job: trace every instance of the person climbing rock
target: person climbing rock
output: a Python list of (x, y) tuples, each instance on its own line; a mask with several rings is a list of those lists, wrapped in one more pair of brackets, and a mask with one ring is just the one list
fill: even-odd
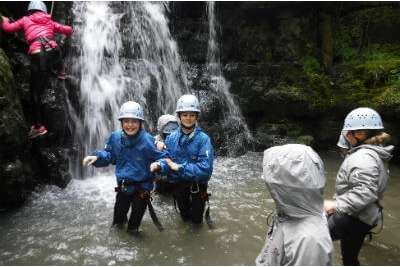
[(65, 79), (66, 75), (62, 60), (62, 54), (54, 37), (55, 32), (69, 36), (73, 34), (72, 27), (55, 22), (51, 19), (51, 15), (47, 13), (47, 8), (44, 2), (40, 1), (31, 1), (28, 5), (27, 10), (29, 14), (13, 22), (8, 18), (2, 15), (2, 27), (5, 32), (9, 33), (13, 33), (24, 30), (26, 42), (29, 47), (28, 53), (31, 62), (30, 71), (30, 95), (33, 111), (33, 124), (29, 130), (28, 135), (31, 139), (47, 133), (47, 130), (43, 124), (43, 111), (40, 103), (43, 91), (47, 85), (48, 72), (56, 69), (59, 79)]

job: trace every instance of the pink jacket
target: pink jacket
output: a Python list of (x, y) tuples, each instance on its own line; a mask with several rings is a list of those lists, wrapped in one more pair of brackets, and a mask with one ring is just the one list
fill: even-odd
[[(12, 23), (4, 20), (2, 26), (4, 31), (8, 33), (14, 33), (21, 30), (24, 30), (26, 42), (29, 46), (28, 54), (30, 54), (34, 51), (40, 49), (41, 45), (40, 40), (32, 42), (36, 37), (45, 36), (49, 38), (54, 38), (54, 33), (59, 33), (67, 35), (72, 35), (73, 31), (72, 27), (60, 24), (51, 20), (51, 16), (47, 13), (42, 11), (38, 11), (28, 16), (25, 16), (18, 20)], [(50, 42), (53, 47), (58, 47), (57, 43), (53, 40)], [(46, 44), (46, 49), (51, 47), (49, 44)]]

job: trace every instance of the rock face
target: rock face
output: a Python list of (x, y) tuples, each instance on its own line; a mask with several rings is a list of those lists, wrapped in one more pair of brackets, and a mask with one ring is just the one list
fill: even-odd
[[(260, 150), (273, 145), (290, 142), (302, 142), (319, 149), (334, 148), (345, 116), (350, 110), (358, 106), (372, 106), (381, 113), (388, 131), (393, 136), (394, 145), (398, 142), (396, 137), (400, 130), (397, 121), (400, 114), (400, 98), (399, 87), (400, 73), (399, 36), (396, 32), (400, 25), (400, 4), (396, 2), (242, 2), (215, 2), (216, 15), (221, 30), (218, 35), (224, 77), (230, 82), (230, 92), (239, 105), (247, 123), (256, 140), (249, 149)], [(72, 77), (64, 81), (51, 76), (42, 101), (48, 133), (42, 138), (30, 140), (27, 135), (30, 124), (31, 108), (29, 98), (29, 59), (26, 54), (27, 49), (23, 34), (8, 35), (0, 30), (0, 210), (20, 206), (35, 187), (41, 184), (54, 184), (65, 188), (71, 179), (69, 158), (80, 156), (73, 144), (74, 121), (69, 116), (67, 100), (79, 111), (79, 87)], [(202, 80), (207, 54), (208, 29), (205, 17), (206, 2), (189, 2), (170, 2), (170, 29), (192, 72), (190, 78), (193, 89), (206, 92), (209, 85)], [(218, 106), (215, 101), (202, 116), (202, 126), (210, 135), (218, 155), (225, 155), (227, 150), (222, 139), (233, 135), (217, 120), (220, 116)], [(58, 2), (53, 14), (54, 19), (64, 24), (72, 24), (71, 2)], [(18, 2), (0, 2), (0, 14), (18, 18), (25, 14), (25, 7)], [(62, 50), (67, 60), (71, 44), (66, 43)], [(245, 152), (239, 149), (238, 154)]]

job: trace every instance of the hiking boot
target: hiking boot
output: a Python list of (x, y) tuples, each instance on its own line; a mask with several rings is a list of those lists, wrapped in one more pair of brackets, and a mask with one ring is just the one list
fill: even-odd
[(34, 126), (32, 126), (28, 133), (29, 138), (33, 138), (46, 134), (47, 132), (46, 128), (42, 125), (38, 128), (37, 128)]
[(57, 77), (60, 79), (65, 80), (66, 76), (66, 72), (64, 71), (60, 71), (59, 73), (58, 71)]

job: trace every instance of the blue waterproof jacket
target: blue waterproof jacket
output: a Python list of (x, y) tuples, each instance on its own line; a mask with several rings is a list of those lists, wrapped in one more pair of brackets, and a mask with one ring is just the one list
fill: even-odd
[[(137, 181), (141, 183), (142, 188), (151, 191), (154, 185), (153, 181), (154, 173), (150, 173), (150, 164), (155, 161), (161, 162), (161, 171), (167, 169), (167, 164), (164, 158), (170, 158), (167, 150), (161, 151), (163, 152), (158, 151), (154, 143), (154, 137), (144, 130), (140, 130), (138, 136), (131, 138), (126, 137), (121, 129), (113, 132), (107, 140), (105, 149), (101, 151), (94, 151), (91, 155), (98, 157), (97, 161), (92, 165), (96, 167), (104, 167), (110, 165), (108, 164), (116, 165), (115, 172), (117, 178), (117, 182), (120, 183), (124, 179), (131, 181)], [(136, 191), (133, 185), (129, 185), (126, 193), (131, 194)]]
[(194, 181), (204, 185), (210, 180), (213, 169), (214, 153), (210, 138), (207, 134), (202, 131), (201, 127), (197, 126), (193, 132), (189, 135), (184, 134), (182, 131), (182, 126), (179, 126), (177, 130), (170, 134), (165, 141), (166, 146), (169, 151), (170, 157), (173, 162), (177, 163), (179, 167), (179, 171), (175, 171), (169, 170), (167, 174), (172, 181)]

